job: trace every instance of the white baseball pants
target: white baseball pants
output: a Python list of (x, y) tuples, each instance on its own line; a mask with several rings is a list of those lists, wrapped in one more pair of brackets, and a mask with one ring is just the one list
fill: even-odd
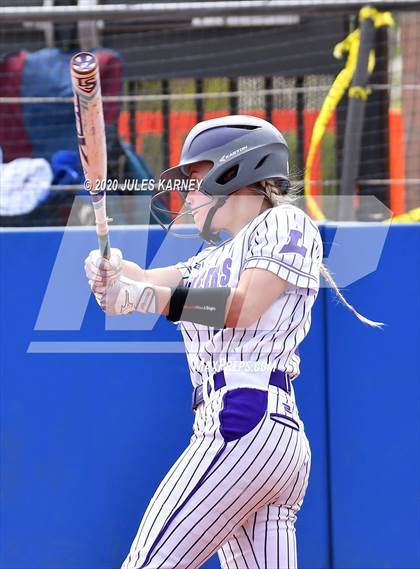
[[(237, 438), (223, 423), (226, 388), (213, 393), (210, 398), (197, 409), (193, 436), (189, 445), (162, 481), (147, 509), (122, 569), (187, 569), (198, 568), (217, 551), (223, 569), (295, 569), (297, 565), (296, 542), (294, 523), (305, 494), (310, 470), (310, 450), (301, 420), (299, 419), (293, 396), (278, 388), (269, 386), (263, 417), (250, 431)], [(237, 423), (237, 409), (233, 408), (229, 418)]]

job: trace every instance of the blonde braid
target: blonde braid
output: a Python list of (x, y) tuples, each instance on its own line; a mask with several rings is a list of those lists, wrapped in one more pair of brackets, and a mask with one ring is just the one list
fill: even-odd
[(370, 326), (382, 329), (385, 323), (373, 321), (367, 318), (362, 315), (349, 303), (341, 292), (333, 278), (325, 265), (321, 262), (320, 271), (321, 273), (330, 286), (335, 292), (336, 295), (343, 304), (362, 322)]
[(267, 179), (252, 185), (250, 187), (257, 190), (264, 195), (272, 207), (276, 207), (279, 205), (286, 203), (293, 203), (298, 199), (301, 188), (299, 185), (290, 186), (287, 194), (281, 194), (280, 185), (280, 179)]

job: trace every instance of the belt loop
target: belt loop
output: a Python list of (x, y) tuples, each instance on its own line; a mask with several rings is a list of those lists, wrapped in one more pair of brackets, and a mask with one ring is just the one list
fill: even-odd
[(271, 372), (269, 380), (269, 385), (272, 385), (281, 389), (291, 395), (291, 382), (288, 373), (277, 369)]
[(213, 377), (215, 391), (217, 391), (226, 385), (226, 382), (223, 370), (222, 371), (216, 372)]
[(199, 405), (203, 400), (203, 387), (204, 386), (200, 385), (196, 387), (195, 387), (193, 391), (192, 400), (192, 410), (195, 411)]

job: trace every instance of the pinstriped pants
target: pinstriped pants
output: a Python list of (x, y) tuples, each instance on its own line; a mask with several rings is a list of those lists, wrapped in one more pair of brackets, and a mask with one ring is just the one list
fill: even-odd
[[(162, 481), (147, 509), (122, 569), (191, 569), (199, 567), (217, 551), (223, 569), (295, 569), (297, 565), (296, 544), (294, 523), (305, 494), (310, 470), (310, 450), (303, 426), (298, 416), (293, 396), (275, 387), (270, 386), (266, 411), (261, 421), (249, 432), (236, 440), (226, 442), (220, 431), (220, 412), (223, 408), (224, 389), (212, 394), (211, 398), (197, 409), (192, 439), (189, 445)], [(285, 419), (285, 408), (291, 412), (292, 421)]]

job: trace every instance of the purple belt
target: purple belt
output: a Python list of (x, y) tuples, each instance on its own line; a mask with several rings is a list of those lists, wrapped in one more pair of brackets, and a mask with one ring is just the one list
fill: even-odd
[[(273, 370), (270, 375), (269, 381), (269, 385), (277, 387), (289, 394), (291, 393), (291, 383), (287, 373), (280, 370)], [(193, 389), (192, 404), (192, 408), (194, 412), (200, 404), (204, 401), (203, 392), (203, 385), (199, 385)], [(226, 386), (226, 382), (224, 372), (221, 371), (214, 374), (213, 378), (215, 392)], [(211, 392), (211, 387), (209, 383), (207, 385), (208, 396)]]

